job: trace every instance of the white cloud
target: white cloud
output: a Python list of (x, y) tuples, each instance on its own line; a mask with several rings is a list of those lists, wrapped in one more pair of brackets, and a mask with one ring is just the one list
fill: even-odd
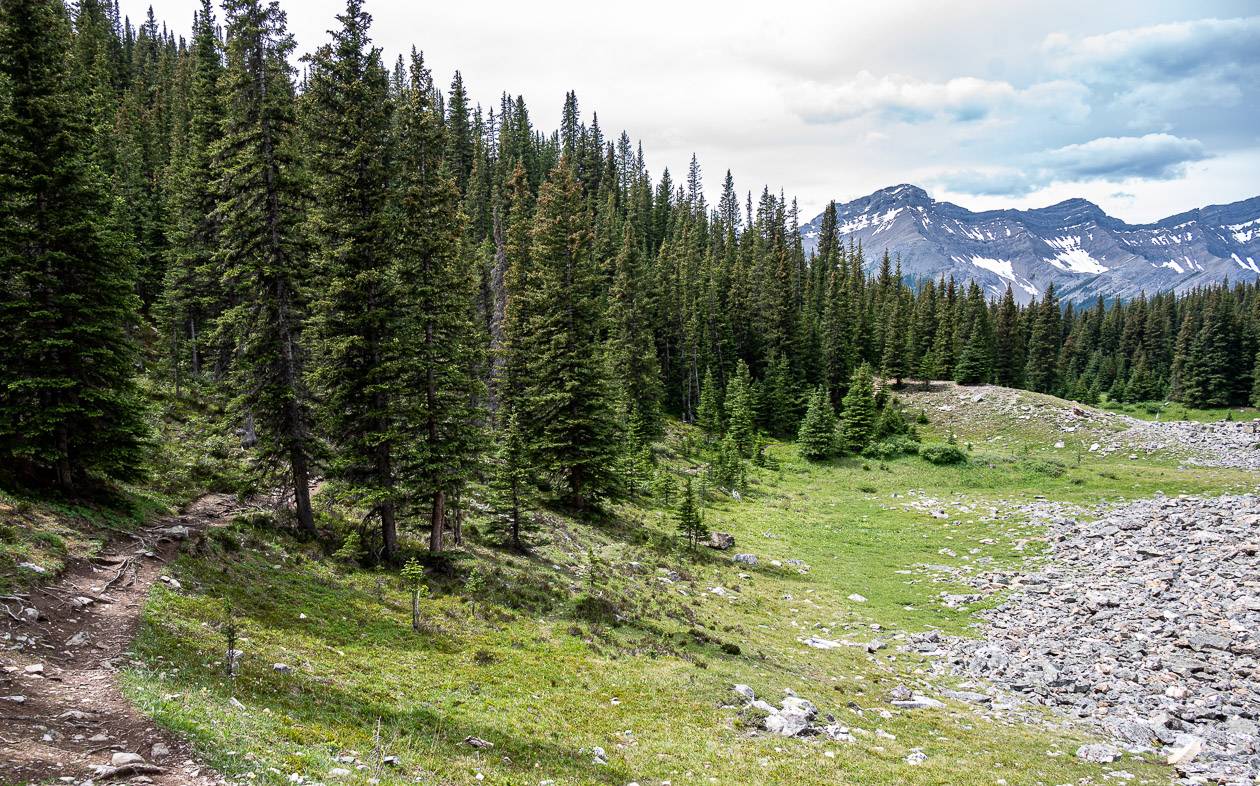
[(1102, 137), (1080, 144), (1074, 144), (1048, 151), (1040, 156), (1042, 164), (1052, 172), (1052, 178), (1060, 181), (1115, 180), (1130, 178), (1164, 180), (1181, 177), (1187, 163), (1202, 160), (1207, 157), (1203, 144), (1198, 140), (1159, 133), (1135, 137)]
[(832, 83), (805, 81), (788, 86), (785, 91), (789, 107), (809, 123), (835, 123), (870, 115), (910, 122), (943, 119), (961, 122), (972, 122), (986, 119), (998, 114), (1023, 111), (1036, 111), (1058, 119), (1078, 121), (1088, 115), (1087, 88), (1075, 82), (1061, 80), (1036, 84), (1021, 90), (1007, 81), (960, 77), (942, 81), (928, 81), (900, 75), (877, 76), (868, 71), (862, 71), (850, 79)]

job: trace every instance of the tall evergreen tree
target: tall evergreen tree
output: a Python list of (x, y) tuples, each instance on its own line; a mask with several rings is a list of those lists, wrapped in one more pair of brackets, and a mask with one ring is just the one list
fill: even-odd
[(235, 346), (234, 387), (238, 411), (258, 424), (259, 459), (268, 471), (287, 463), (299, 527), (310, 536), (317, 534), (308, 491), (316, 440), (311, 428), (310, 398), (305, 381), (307, 347), (303, 343), (309, 264), (302, 224), (306, 198), (298, 143), (292, 72), (288, 59), (294, 45), (278, 5), (257, 0), (225, 0), (227, 30), (227, 69), (224, 76), (225, 112), (222, 139), (217, 149), (219, 203), (214, 214), (220, 229), (216, 261), (222, 272), (222, 284), (236, 299), (218, 325)]
[(620, 249), (614, 261), (614, 272), (608, 307), (608, 316), (610, 324), (609, 353), (610, 368), (625, 404), (626, 421), (636, 423), (646, 437), (655, 438), (661, 432), (661, 383), (654, 336), (649, 321), (649, 305), (647, 301), (645, 269), (641, 261), (641, 246), (632, 223), (626, 222)]
[(825, 458), (832, 454), (835, 443), (836, 418), (826, 387), (819, 386), (811, 397), (797, 436), (797, 443), (802, 456), (814, 460)]
[(1057, 367), (1061, 336), (1061, 318), (1059, 304), (1053, 284), (1049, 284), (1032, 317), (1032, 330), (1024, 376), (1029, 389), (1038, 392), (1052, 392), (1056, 387), (1058, 380)]
[(741, 358), (737, 363), (736, 370), (726, 389), (724, 403), (727, 426), (727, 434), (732, 440), (743, 455), (749, 455), (756, 432), (752, 384), (750, 370)]
[(132, 256), (101, 221), (107, 209), (100, 176), (90, 160), (92, 139), (84, 97), (70, 67), (71, 30), (61, 0), (6, 0), (0, 4), (0, 277), (5, 283), (0, 304), (0, 463), (40, 484), (56, 485), (71, 494), (90, 476), (125, 479), (140, 473), (145, 435), (142, 404), (133, 379), (136, 355), (127, 331), (136, 324), (139, 304), (134, 294), (135, 272)]
[(310, 227), (316, 244), (315, 269), (319, 282), (315, 324), (318, 328), (319, 349), (313, 365), (321, 399), (320, 418), (333, 448), (327, 476), (339, 484), (339, 491), (369, 511), (379, 521), (385, 562), (394, 562), (398, 554), (396, 453), (399, 434), (399, 387), (402, 360), (395, 355), (407, 315), (400, 311), (389, 252), (387, 216), (390, 117), (388, 76), (367, 34), (372, 20), (359, 0), (349, 0), (330, 41), (311, 56), (306, 99), (311, 104), (308, 116), (311, 164), (321, 177), (315, 178)]
[(601, 279), (591, 252), (590, 226), (580, 185), (567, 158), (561, 158), (540, 189), (532, 231), (530, 262), (536, 274), (537, 289), (531, 294), (530, 332), (532, 350), (527, 369), (521, 420), (540, 468), (554, 474), (564, 485), (570, 505), (578, 509), (586, 508), (595, 497), (611, 490), (614, 479), (612, 461), (619, 440), (613, 414), (613, 398), (606, 372), (601, 336)]
[(870, 367), (864, 363), (854, 373), (850, 381), (849, 389), (843, 400), (840, 423), (840, 439), (843, 449), (857, 453), (864, 449), (869, 443), (873, 434), (877, 415), (874, 390), (873, 377)]
[(460, 492), (475, 470), (483, 451), (484, 387), (481, 380), (482, 338), (476, 314), (477, 277), (459, 247), (462, 225), (458, 190), (444, 162), (444, 139), (441, 109), (436, 105), (431, 77), (419, 54), (412, 50), (409, 84), (400, 106), (396, 144), (396, 174), (393, 181), (390, 219), (399, 310), (405, 321), (398, 338), (403, 367), (398, 395), (403, 397), (400, 418), (407, 436), (399, 441), (400, 457), (398, 474), (408, 499), (427, 508), (430, 526), (429, 551), (443, 551), (449, 499)]

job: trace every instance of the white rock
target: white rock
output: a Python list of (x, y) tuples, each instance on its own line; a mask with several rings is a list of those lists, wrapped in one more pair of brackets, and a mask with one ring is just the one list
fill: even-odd
[(905, 759), (905, 763), (912, 766), (916, 766), (921, 764), (929, 758), (920, 748), (913, 748), (910, 753)]
[(113, 754), (110, 762), (113, 767), (120, 767), (131, 764), (144, 763), (144, 758), (138, 754), (133, 752), (119, 752)]
[(750, 686), (743, 684), (735, 684), (733, 687), (733, 692), (742, 698), (749, 704), (757, 699), (753, 690)]
[(867, 597), (857, 593), (853, 593), (847, 596), (848, 600), (859, 603), (863, 603), (867, 601)]
[(1079, 747), (1076, 752), (1077, 758), (1094, 763), (1107, 764), (1120, 759), (1122, 755), (1119, 749), (1109, 744), (1087, 744)]
[(1167, 762), (1171, 765), (1177, 765), (1190, 762), (1202, 752), (1203, 739), (1193, 735), (1179, 735), (1175, 743), (1175, 749), (1168, 757)]

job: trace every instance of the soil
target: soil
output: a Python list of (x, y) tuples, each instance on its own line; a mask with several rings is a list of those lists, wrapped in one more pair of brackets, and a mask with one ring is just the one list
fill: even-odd
[[(0, 784), (101, 781), (200, 786), (223, 784), (223, 777), (197, 762), (190, 745), (162, 729), (132, 706), (119, 689), (118, 672), (134, 637), (149, 589), (155, 581), (168, 580), (161, 571), (183, 544), (201, 539), (210, 527), (228, 523), (243, 507), (234, 497), (214, 493), (198, 499), (176, 515), (162, 519), (132, 534), (117, 533), (96, 558), (70, 565), (55, 584), (3, 599), (7, 611), (0, 619)], [(113, 756), (120, 753), (138, 754), (144, 760), (119, 767), (110, 766)]]

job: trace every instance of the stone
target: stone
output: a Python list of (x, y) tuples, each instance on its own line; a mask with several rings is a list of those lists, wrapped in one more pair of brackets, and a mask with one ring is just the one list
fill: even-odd
[(32, 562), (27, 561), (18, 563), (18, 567), (41, 575), (48, 573), (47, 569)]
[(117, 752), (112, 755), (110, 762), (111, 766), (116, 767), (122, 767), (126, 765), (144, 763), (144, 758), (137, 753), (131, 752)]
[(1168, 755), (1167, 763), (1171, 765), (1179, 765), (1188, 763), (1193, 760), (1202, 752), (1204, 739), (1193, 735), (1180, 735), (1174, 744), (1174, 750)]
[(848, 600), (858, 603), (863, 603), (867, 602), (867, 597), (857, 593), (853, 593), (847, 596)]
[(163, 743), (159, 742), (153, 744), (150, 750), (150, 757), (156, 760), (160, 760), (168, 757), (171, 753), (170, 748)]
[(31, 623), (39, 622), (40, 617), (40, 613), (38, 609), (33, 607), (22, 608), (19, 616), (25, 621)]
[(65, 646), (71, 648), (81, 646), (87, 642), (88, 638), (85, 631), (79, 631), (65, 641)]
[(729, 533), (719, 532), (710, 532), (710, 536), (707, 547), (719, 550), (727, 550), (734, 547), (735, 543), (735, 537)]
[(733, 687), (733, 692), (748, 704), (756, 700), (755, 694), (753, 690), (750, 686), (742, 684), (735, 684)]
[(494, 747), (493, 743), (481, 738), (474, 736), (468, 736), (463, 739), (462, 743), (475, 749), (482, 750), (488, 749)]
[(608, 757), (606, 752), (601, 746), (596, 746), (591, 749), (593, 759), (593, 763), (599, 765), (608, 765)]
[(909, 754), (905, 757), (905, 763), (912, 766), (916, 766), (921, 764), (927, 760), (927, 755), (919, 748), (913, 748)]
[(809, 718), (802, 714), (794, 712), (790, 713), (778, 712), (767, 717), (764, 722), (765, 731), (785, 737), (795, 737), (808, 729), (810, 725)]
[(24, 672), (29, 675), (41, 675), (44, 671), (44, 665), (41, 663), (27, 665), (24, 669)]
[(1081, 745), (1076, 752), (1076, 757), (1092, 763), (1107, 764), (1119, 760), (1122, 756), (1121, 751), (1113, 745), (1102, 743)]
[(293, 669), (289, 665), (282, 663), (275, 663), (272, 668), (274, 672), (282, 674), (288, 674), (292, 673)]
[(352, 774), (350, 769), (342, 767), (333, 767), (328, 772), (329, 777), (334, 778), (349, 778)]
[(752, 566), (757, 565), (758, 561), (757, 557), (752, 554), (736, 554), (733, 559), (736, 563)]
[(903, 700), (895, 700), (890, 703), (897, 708), (909, 710), (939, 708), (945, 706), (943, 702), (921, 694), (915, 693), (910, 698)]

